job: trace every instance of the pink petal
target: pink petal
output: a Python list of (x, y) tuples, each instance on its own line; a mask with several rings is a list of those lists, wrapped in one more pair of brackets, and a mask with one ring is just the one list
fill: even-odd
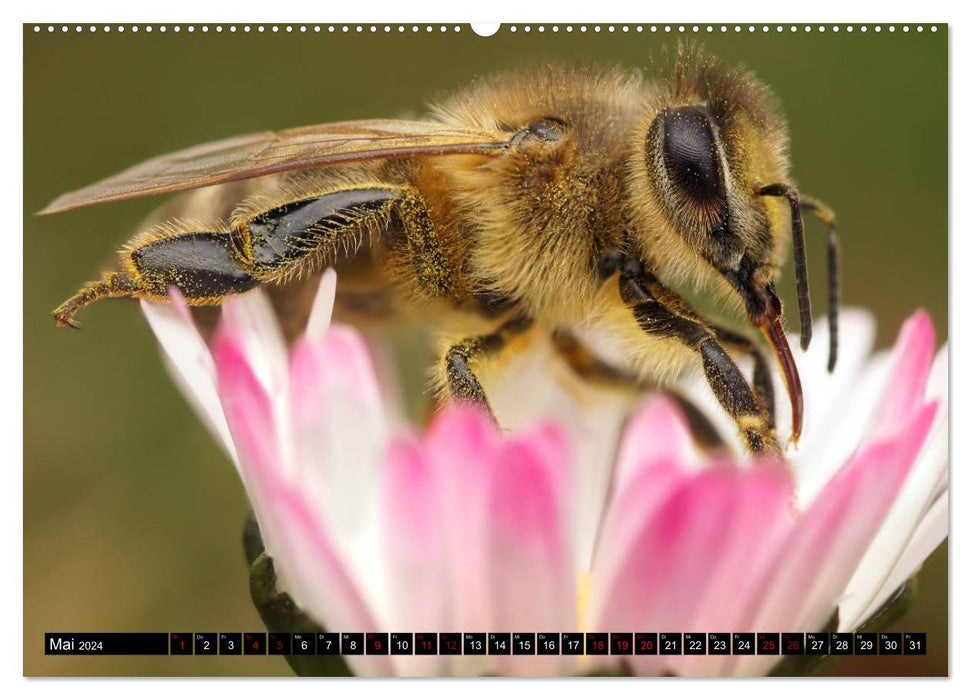
[(933, 361), (935, 338), (933, 325), (926, 311), (920, 310), (913, 315), (903, 324), (894, 348), (895, 363), (890, 375), (891, 381), (884, 395), (867, 435), (874, 440), (892, 436), (896, 433), (902, 423), (907, 422), (924, 403), (925, 389)]
[[(915, 465), (880, 529), (861, 560), (840, 602), (840, 629), (852, 629), (867, 619), (903, 581), (906, 577), (918, 568), (926, 556), (947, 536), (947, 522), (943, 520), (943, 529), (934, 531), (924, 542), (924, 546), (912, 550), (910, 545), (921, 522), (931, 505), (947, 487), (948, 469), (948, 417), (947, 350), (946, 345), (936, 356), (924, 395), (925, 401), (936, 402), (938, 407), (931, 429)], [(906, 548), (909, 552), (906, 557), (907, 563), (900, 567)]]
[[(270, 395), (249, 364), (247, 352), (237, 336), (222, 334), (216, 337), (214, 353), (218, 374), (218, 383), (230, 428), (239, 450), (243, 480), (260, 525), (267, 551), (272, 557), (283, 588), (293, 597), (295, 603), (315, 619), (334, 631), (373, 631), (378, 628), (347, 571), (314, 504), (308, 503), (298, 485), (287, 482), (281, 464), (283, 457)], [(390, 674), (392, 668), (386, 657), (348, 657), (354, 671), (362, 673)]]
[(590, 611), (591, 619), (598, 619), (611, 600), (605, 595), (610, 583), (622, 570), (646, 520), (650, 520), (671, 492), (685, 483), (688, 472), (686, 460), (693, 459), (688, 428), (679, 410), (670, 399), (658, 396), (651, 399), (633, 416), (624, 434), (619, 453), (613, 493), (606, 505), (604, 521), (597, 538), (592, 567), (594, 597)]
[(500, 434), (482, 412), (463, 404), (453, 404), (438, 414), (426, 434), (424, 442), (426, 446), (443, 467), (452, 470), (456, 462), (467, 462), (478, 463), (489, 460), (500, 443)]
[[(449, 628), (458, 631), (535, 631), (533, 624), (549, 631), (562, 629), (564, 616), (572, 626), (574, 610), (568, 541), (564, 528), (565, 500), (570, 492), (568, 462), (563, 437), (549, 426), (534, 429), (505, 444), (485, 415), (469, 406), (451, 406), (438, 415), (417, 450), (396, 442), (397, 476), (388, 491), (408, 493), (437, 518), (422, 534), (407, 528), (392, 537), (420, 561), (440, 547), (441, 557), (443, 575), (436, 582), (436, 589), (444, 602)], [(450, 674), (510, 673), (547, 674), (558, 668), (559, 658), (507, 659), (496, 664), (498, 657), (470, 657), (443, 658)], [(409, 505), (399, 504), (396, 509), (410, 509)]]
[[(445, 526), (439, 516), (440, 495), (434, 473), (418, 445), (401, 440), (393, 443), (389, 452), (382, 493), (382, 526), (383, 552), (391, 599), (390, 614), (386, 623), (391, 631), (434, 631), (452, 629), (446, 616), (449, 607), (443, 537)], [(393, 658), (398, 674), (433, 675), (444, 673), (449, 660), (447, 656), (417, 656), (407, 659)]]
[[(671, 398), (659, 393), (651, 397), (635, 412), (624, 432), (617, 458), (617, 464), (614, 481), (614, 488), (619, 491), (625, 487), (628, 480), (634, 477), (642, 469), (647, 467), (656, 468), (674, 467), (682, 470), (698, 463), (698, 455), (695, 449), (690, 429), (681, 411)], [(650, 462), (645, 462), (644, 455), (650, 455)]]
[[(609, 507), (623, 510), (629, 532), (623, 533), (626, 546), (609, 577), (603, 576), (598, 568), (594, 570), (593, 593), (596, 599), (591, 630), (610, 632), (658, 631), (663, 632), (706, 631), (689, 629), (698, 603), (711, 583), (711, 577), (726, 546), (730, 529), (724, 525), (731, 521), (743, 500), (745, 482), (741, 474), (725, 466), (716, 466), (694, 474), (678, 474), (678, 465), (670, 465), (664, 483), (649, 479), (647, 471), (629, 485), (624, 499)], [(628, 660), (636, 673), (646, 675), (659, 673), (670, 660), (663, 657), (636, 656)], [(614, 535), (606, 525), (602, 535), (606, 540)]]
[(315, 337), (305, 336), (295, 343), (291, 357), (291, 376), (295, 383), (293, 389), (295, 395), (294, 408), (317, 411), (320, 397), (335, 393), (347, 394), (349, 398), (371, 409), (382, 410), (380, 394), (368, 349), (358, 332), (349, 326), (334, 323), (326, 333)]
[[(574, 577), (570, 569), (572, 558), (567, 544), (566, 497), (569, 487), (567, 480), (569, 461), (564, 439), (551, 428), (541, 428), (519, 436), (505, 445), (494, 455), (489, 503), (490, 539), (488, 548), (492, 606), (492, 631), (528, 632), (570, 629), (575, 622), (575, 602)], [(560, 664), (560, 658), (540, 656), (512, 656), (499, 659), (498, 666), (506, 674), (552, 674)]]
[(311, 493), (310, 497), (326, 515), (329, 523), (344, 545), (344, 551), (351, 557), (357, 546), (356, 539), (369, 526), (372, 515), (369, 508), (378, 489), (378, 476), (383, 464), (389, 438), (385, 412), (366, 346), (357, 332), (349, 327), (335, 324), (320, 337), (305, 336), (295, 343), (291, 356), (290, 379), (289, 433), (293, 436), (294, 475)]
[[(294, 346), (291, 358), (290, 376), (292, 421), (296, 428), (298, 455), (318, 456), (316, 469), (339, 468), (347, 472), (347, 465), (338, 465), (339, 457), (360, 461), (361, 447), (374, 446), (383, 455), (386, 437), (385, 411), (366, 345), (356, 331), (346, 326), (335, 325), (319, 339), (301, 338)], [(335, 456), (331, 452), (342, 447), (348, 448), (348, 454)], [(379, 455), (367, 454), (371, 461)], [(355, 464), (358, 469), (369, 465)]]
[(393, 555), (404, 554), (410, 559), (416, 559), (429, 563), (438, 563), (439, 529), (442, 524), (438, 517), (439, 494), (432, 470), (418, 446), (410, 442), (398, 440), (392, 444), (388, 454), (383, 497), (384, 506), (383, 510), (392, 529), (388, 534), (393, 539), (400, 538), (400, 545), (391, 547)]
[[(793, 630), (819, 630), (836, 609), (839, 595), (845, 588), (860, 558), (889, 510), (925, 439), (934, 416), (935, 406), (927, 406), (907, 425), (899, 426), (896, 439), (871, 445), (865, 448), (827, 485), (796, 526), (781, 548), (779, 556), (761, 585), (762, 595), (750, 602), (750, 613), (738, 631)], [(763, 657), (732, 657), (736, 664), (735, 672), (741, 675), (762, 674), (779, 660)]]
[(262, 291), (258, 289), (245, 294), (230, 297), (223, 303), (217, 334), (234, 338), (245, 353), (247, 361), (257, 377), (272, 394), (282, 396), (286, 392), (288, 362), (286, 345), (270, 301)]
[[(761, 594), (758, 585), (773, 562), (785, 537), (792, 528), (792, 484), (783, 464), (763, 463), (750, 472), (738, 473), (736, 477), (739, 497), (723, 524), (727, 532), (725, 539), (714, 560), (706, 581), (706, 590), (699, 595), (691, 619), (686, 622), (684, 631), (736, 631), (742, 628), (747, 601)], [(671, 670), (678, 675), (718, 675), (724, 673), (730, 659), (718, 656), (683, 656), (672, 659)]]
[(579, 377), (554, 348), (548, 334), (536, 328), (517, 341), (518, 350), (489, 371), (483, 372), (481, 378), (500, 425), (513, 432), (530, 427), (541, 421), (556, 421), (570, 438), (574, 456), (576, 501), (572, 521), (576, 570), (589, 570), (595, 539), (614, 470), (617, 445), (635, 399), (631, 392), (594, 384)]
[[(421, 448), (428, 462), (436, 484), (444, 565), (446, 573), (441, 586), (442, 593), (448, 600), (448, 619), (455, 630), (484, 632), (496, 631), (492, 624), (491, 596), (487, 552), (489, 525), (487, 516), (493, 461), (500, 444), (500, 434), (482, 413), (467, 406), (453, 405), (440, 413), (423, 437)], [(488, 672), (490, 660), (486, 657), (466, 656), (448, 658), (450, 674), (476, 675)]]

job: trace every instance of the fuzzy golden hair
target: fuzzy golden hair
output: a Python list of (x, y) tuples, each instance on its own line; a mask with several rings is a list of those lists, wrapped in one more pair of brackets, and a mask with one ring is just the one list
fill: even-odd
[(581, 64), (551, 64), (479, 80), (465, 90), (434, 105), (432, 116), (453, 125), (515, 130), (551, 115), (566, 122), (566, 136), (556, 144), (539, 144), (472, 167), (460, 167), (456, 159), (441, 163), (456, 208), (472, 226), (468, 268), (471, 277), (490, 291), (522, 300), (532, 315), (574, 324), (597, 312), (596, 260), (609, 248), (625, 245), (624, 232), (635, 232), (630, 242), (660, 277), (674, 286), (711, 287), (733, 299), (724, 281), (698, 253), (712, 216), (679, 200), (658, 163), (658, 151), (648, 151), (648, 134), (661, 109), (687, 105), (706, 105), (718, 130), (716, 142), (729, 179), (728, 195), (737, 232), (745, 247), (767, 254), (774, 269), (783, 260), (788, 223), (782, 203), (759, 201), (751, 191), (751, 183), (783, 181), (788, 177), (788, 134), (771, 92), (746, 71), (724, 66), (695, 48), (681, 47), (673, 58), (659, 60), (651, 77), (628, 69)]

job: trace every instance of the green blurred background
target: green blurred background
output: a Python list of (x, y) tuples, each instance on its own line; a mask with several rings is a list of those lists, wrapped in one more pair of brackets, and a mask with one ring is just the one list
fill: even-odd
[[(42, 218), (32, 215), (53, 198), (157, 154), (240, 133), (338, 120), (417, 115), (427, 100), (484, 73), (564, 56), (643, 66), (678, 34), (614, 31), (508, 31), (483, 39), (468, 29), (400, 34), (396, 31), (306, 31), (223, 31), (111, 32), (36, 32), (24, 27), (24, 672), (28, 675), (146, 674), (155, 675), (290, 675), (281, 657), (45, 657), (41, 650), (44, 631), (254, 631), (263, 627), (250, 601), (240, 538), (248, 506), (235, 472), (169, 381), (146, 324), (133, 303), (103, 303), (86, 312), (84, 333), (56, 331), (48, 312), (113, 258), (113, 252), (158, 201), (134, 201)], [(701, 45), (726, 61), (744, 63), (776, 89), (791, 124), (793, 172), (802, 189), (826, 200), (839, 212), (844, 260), (844, 302), (870, 308), (879, 317), (880, 345), (891, 343), (902, 320), (920, 306), (929, 309), (943, 342), (947, 332), (947, 120), (948, 94), (947, 31), (873, 32), (760, 31), (702, 34)], [(928, 632), (928, 657), (842, 658), (825, 668), (829, 674), (947, 674), (947, 553), (943, 545), (924, 566), (917, 602), (893, 629)], [(813, 295), (821, 312), (825, 297), (824, 232), (812, 222), (808, 232)], [(793, 305), (791, 284), (781, 285)]]

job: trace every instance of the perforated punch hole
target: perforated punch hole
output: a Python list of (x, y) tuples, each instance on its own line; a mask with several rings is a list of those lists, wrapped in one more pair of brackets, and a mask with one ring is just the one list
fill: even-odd
[[(658, 32), (686, 34), (745, 32), (750, 34), (775, 32), (780, 33), (854, 33), (937, 33), (940, 27), (934, 25), (817, 25), (663, 25), (659, 26), (603, 25), (581, 26), (577, 30), (581, 32), (608, 33)], [(176, 25), (105, 25), (100, 27), (76, 25), (32, 25), (33, 32), (64, 33), (104, 32), (159, 33), (186, 31), (192, 33), (245, 33), (253, 31), (249, 26), (224, 25), (187, 25), (183, 27)], [(462, 33), (462, 27), (458, 25), (350, 25), (338, 26), (330, 25), (325, 28), (327, 32), (364, 33), (419, 32)], [(254, 28), (259, 32), (296, 34), (319, 33), (323, 30), (320, 25), (269, 25)], [(508, 32), (573, 33), (575, 28), (569, 25), (562, 26), (527, 25), (509, 25)], [(502, 23), (473, 23), (469, 26), (475, 34), (482, 37), (494, 36), (502, 27)]]

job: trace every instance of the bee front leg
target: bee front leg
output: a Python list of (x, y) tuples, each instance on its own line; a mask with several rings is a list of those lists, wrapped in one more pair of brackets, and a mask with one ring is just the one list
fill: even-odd
[(685, 304), (647, 272), (641, 262), (629, 259), (622, 265), (620, 279), (620, 294), (625, 304), (630, 308), (637, 323), (644, 332), (677, 340), (700, 357), (707, 381), (720, 404), (735, 421), (740, 433), (753, 453), (782, 453), (768, 416), (745, 379), (741, 371), (720, 343), (716, 332), (697, 318), (692, 318)]
[(503, 349), (513, 337), (523, 332), (532, 324), (532, 320), (523, 315), (518, 315), (503, 324), (494, 332), (479, 336), (467, 337), (449, 347), (444, 356), (444, 388), (453, 400), (471, 403), (487, 411), (495, 423), (495, 417), (487, 396), (476, 374), (476, 365), (485, 359), (493, 357)]
[(771, 374), (770, 365), (761, 349), (747, 337), (734, 331), (715, 325), (710, 325), (720, 342), (729, 347), (750, 355), (754, 361), (752, 381), (757, 397), (765, 411), (770, 429), (775, 427), (775, 405), (774, 386)]

